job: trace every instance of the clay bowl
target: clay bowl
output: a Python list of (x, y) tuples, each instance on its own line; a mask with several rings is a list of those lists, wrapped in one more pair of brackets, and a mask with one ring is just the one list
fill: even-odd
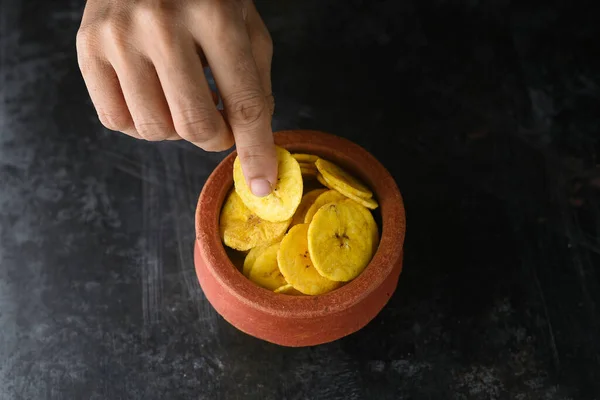
[(219, 215), (225, 196), (232, 187), (232, 170), (235, 153), (230, 155), (216, 168), (207, 181), (199, 198), (196, 215), (195, 267), (200, 284), (207, 299), (222, 317), (243, 332), (269, 342), (285, 346), (311, 346), (336, 340), (359, 330), (375, 317), (389, 300), (395, 290), (402, 267), (402, 252), (405, 233), (405, 214), (402, 197), (392, 176), (374, 157), (361, 147), (343, 138), (316, 131), (281, 131), (274, 135), (277, 144), (293, 152), (311, 153), (335, 162), (360, 178), (371, 187), (380, 205), (380, 245), (370, 264), (357, 278), (337, 290), (318, 296), (293, 296), (275, 293), (257, 286), (242, 275), (229, 259), (219, 236)]

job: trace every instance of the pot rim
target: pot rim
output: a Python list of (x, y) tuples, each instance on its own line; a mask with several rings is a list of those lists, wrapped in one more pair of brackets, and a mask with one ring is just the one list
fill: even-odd
[[(294, 152), (303, 152), (316, 154), (339, 164), (358, 176), (370, 186), (380, 205), (382, 223), (380, 237), (380, 245), (370, 263), (358, 277), (332, 292), (316, 296), (293, 296), (278, 294), (257, 286), (244, 276), (233, 264), (227, 255), (219, 233), (219, 216), (226, 195), (233, 186), (232, 168), (237, 153), (234, 151), (223, 160), (210, 175), (199, 197), (195, 216), (196, 238), (201, 254), (209, 271), (227, 294), (234, 296), (243, 303), (264, 313), (278, 317), (293, 318), (308, 318), (321, 317), (338, 313), (357, 304), (378, 288), (388, 276), (400, 258), (402, 253), (406, 225), (403, 199), (392, 176), (380, 162), (362, 147), (344, 138), (322, 132), (310, 130), (288, 130), (274, 133), (275, 144)], [(205, 218), (199, 217), (204, 213)]]

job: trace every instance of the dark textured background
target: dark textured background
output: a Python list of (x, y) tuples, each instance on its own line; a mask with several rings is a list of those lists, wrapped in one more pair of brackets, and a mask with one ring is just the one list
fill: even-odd
[(97, 120), (77, 67), (74, 40), (82, 8), (82, 0), (0, 0), (0, 399), (418, 399), (600, 399), (600, 173), (600, 70), (598, 18), (590, 3), (504, 0), (306, 1), (258, 2), (275, 42), (273, 82), (277, 105), (274, 128), (317, 128), (348, 137), (369, 149), (392, 171), (405, 197), (408, 219), (405, 265), (397, 293), (382, 313), (362, 331), (336, 343), (307, 349), (279, 348), (244, 335), (223, 321), (205, 300), (196, 280), (192, 259), (194, 205), (202, 185), (223, 154), (207, 154), (185, 143), (146, 143), (104, 130)]

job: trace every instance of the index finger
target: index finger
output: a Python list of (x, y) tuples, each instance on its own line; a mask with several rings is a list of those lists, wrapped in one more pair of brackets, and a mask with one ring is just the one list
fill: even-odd
[(202, 48), (213, 74), (224, 103), (225, 113), (234, 136), (243, 171), (249, 186), (255, 195), (262, 196), (269, 194), (277, 179), (277, 163), (271, 123), (270, 107), (267, 96), (271, 93), (264, 93), (242, 12), (235, 2), (216, 2), (217, 11), (201, 9), (192, 17), (197, 22), (190, 24), (190, 30)]

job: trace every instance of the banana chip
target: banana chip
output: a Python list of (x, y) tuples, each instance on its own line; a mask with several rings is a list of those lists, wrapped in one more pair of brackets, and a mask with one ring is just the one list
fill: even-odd
[(319, 195), (327, 191), (327, 189), (315, 189), (305, 194), (302, 198), (301, 202), (292, 219), (290, 226), (293, 226), (304, 223), (304, 220), (307, 212)]
[(250, 272), (254, 264), (259, 255), (268, 247), (266, 246), (257, 246), (250, 250), (246, 256), (243, 263), (242, 272), (246, 277), (249, 277)]
[(323, 184), (331, 189), (336, 190), (345, 196), (357, 202), (367, 208), (373, 210), (379, 207), (377, 201), (372, 198), (364, 198), (354, 195), (353, 193), (346, 190), (347, 188), (339, 184), (339, 182), (330, 180), (331, 179), (324, 175), (320, 175)]
[(376, 200), (372, 199), (374, 198), (364, 199), (364, 198), (348, 196), (351, 199), (357, 202), (363, 206), (369, 209), (373, 210), (377, 209), (379, 205)]
[(280, 287), (274, 290), (274, 293), (277, 293), (289, 295), (303, 295), (303, 293), (302, 293), (297, 290), (290, 284), (286, 284), (286, 285)]
[(277, 258), (280, 270), (287, 282), (303, 294), (314, 295), (324, 294), (340, 286), (340, 282), (336, 282), (328, 279), (320, 275), (315, 268), (312, 263), (308, 248), (308, 240), (307, 236), (309, 228), (309, 224), (303, 224), (292, 227), (281, 242)]
[(319, 171), (323, 176), (325, 178), (326, 182), (335, 183), (336, 189), (345, 194), (350, 193), (356, 197), (367, 198), (371, 198), (373, 194), (370, 189), (357, 179), (336, 165), (328, 161), (319, 158), (315, 163)]
[(363, 207), (359, 207), (369, 224), (369, 230), (372, 236), (372, 244), (373, 242), (372, 251), (373, 255), (375, 254), (378, 248), (379, 244), (379, 228), (372, 214), (367, 208)]
[(320, 184), (330, 189), (334, 189), (330, 187), (329, 186), (329, 185), (325, 180), (320, 172), (318, 172), (317, 175), (317, 179)]
[(346, 197), (334, 190), (327, 190), (319, 195), (314, 202), (309, 208), (305, 216), (304, 223), (310, 223), (313, 217), (320, 208), (325, 205), (333, 202), (346, 199)]
[(375, 246), (373, 242), (373, 226), (376, 226), (374, 221), (369, 221), (374, 217), (368, 212), (369, 217), (361, 210), (362, 206), (352, 200), (344, 200), (328, 204), (319, 209), (314, 216), (308, 230), (308, 247), (313, 264), (320, 275), (334, 281), (346, 282), (355, 278), (366, 268), (372, 257)]
[(314, 163), (319, 159), (318, 157), (314, 155), (308, 154), (294, 153), (296, 154), (292, 154), (292, 155), (298, 162), (315, 164)]
[(273, 291), (278, 288), (287, 284), (286, 280), (279, 270), (277, 259), (277, 254), (281, 243), (276, 243), (266, 248), (263, 252), (259, 254), (249, 272), (249, 279), (259, 286)]
[(242, 251), (246, 251), (257, 246), (269, 244), (281, 240), (286, 231), (291, 221), (290, 219), (283, 222), (269, 222), (262, 219), (245, 206), (239, 195), (233, 190), (226, 200), (220, 215), (220, 232), (222, 240), (228, 247)]
[(249, 187), (243, 174), (239, 157), (236, 157), (234, 163), (233, 174), (236, 191), (246, 206), (259, 217), (264, 220), (274, 222), (282, 222), (291, 219), (301, 201), (303, 190), (303, 185), (302, 176), (299, 164), (291, 155), (288, 151), (280, 147), (276, 147), (278, 162), (278, 181), (274, 188), (272, 193), (264, 197), (254, 196)]

